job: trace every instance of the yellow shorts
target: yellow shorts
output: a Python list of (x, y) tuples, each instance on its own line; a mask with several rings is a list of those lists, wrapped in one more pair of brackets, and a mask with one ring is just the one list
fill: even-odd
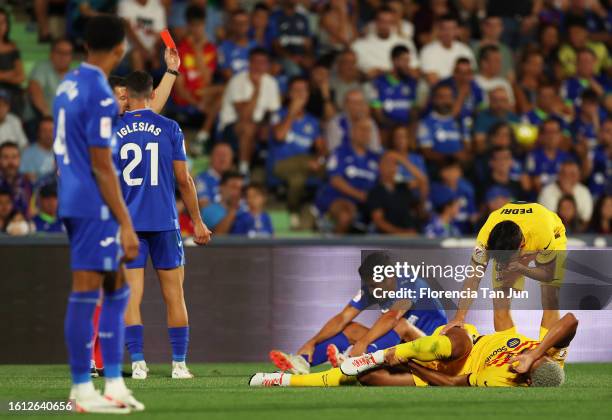
[[(545, 284), (559, 288), (562, 286), (564, 280), (565, 268), (565, 262), (567, 255), (566, 247), (564, 242), (562, 249), (553, 251), (555, 255), (555, 272), (553, 281), (547, 283), (541, 282)], [(497, 272), (496, 265), (494, 262), (492, 269), (492, 284), (494, 288), (498, 288), (502, 287), (503, 282), (497, 279)], [(513, 286), (513, 289), (518, 290), (524, 290), (525, 277), (523, 276), (518, 277)]]

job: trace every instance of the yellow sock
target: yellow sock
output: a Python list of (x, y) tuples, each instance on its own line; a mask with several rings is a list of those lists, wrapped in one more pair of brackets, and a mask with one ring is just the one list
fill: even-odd
[(540, 326), (539, 336), (539, 340), (542, 341), (547, 333), (548, 333), (548, 329), (542, 326)]
[(343, 374), (339, 368), (334, 368), (329, 370), (321, 372), (302, 375), (291, 375), (290, 380), (290, 386), (295, 387), (335, 387), (343, 385), (351, 384), (356, 382), (356, 377), (349, 377)]
[(395, 349), (395, 356), (401, 363), (411, 359), (422, 361), (431, 361), (449, 358), (451, 355), (452, 347), (450, 339), (444, 335), (440, 335), (438, 336), (428, 336), (422, 337), (410, 342), (401, 344), (389, 349), (385, 350), (385, 354), (392, 349)]

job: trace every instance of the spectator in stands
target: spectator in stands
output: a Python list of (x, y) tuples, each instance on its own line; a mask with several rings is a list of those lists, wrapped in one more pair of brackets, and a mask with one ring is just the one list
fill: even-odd
[(353, 125), (362, 120), (367, 120), (371, 122), (370, 126), (371, 130), (369, 149), (373, 151), (381, 151), (381, 142), (378, 128), (374, 120), (370, 115), (370, 111), (364, 93), (359, 89), (355, 89), (347, 92), (344, 101), (343, 112), (335, 116), (327, 125), (325, 138), (328, 150), (332, 152), (340, 146), (348, 145), (350, 142), (350, 135)]
[(398, 45), (391, 50), (392, 70), (375, 78), (369, 85), (370, 106), (376, 121), (383, 130), (383, 137), (388, 138), (391, 129), (400, 125), (406, 125), (414, 120), (416, 116), (417, 88), (418, 80), (412, 77), (410, 63), (411, 58), (409, 49), (402, 45)]
[(21, 120), (16, 115), (11, 112), (10, 94), (5, 90), (0, 90), (0, 145), (6, 142), (14, 142), (21, 150), (29, 143), (23, 130)]
[(488, 102), (489, 96), (492, 91), (499, 88), (504, 89), (510, 102), (510, 106), (514, 108), (515, 100), (512, 86), (508, 80), (501, 76), (502, 66), (502, 56), (499, 48), (495, 45), (487, 45), (480, 50), (480, 54), (478, 58), (479, 68), (479, 72), (474, 79), (485, 94), (485, 102)]
[(538, 44), (538, 48), (544, 59), (543, 75), (551, 82), (558, 81), (561, 70), (557, 60), (560, 40), (559, 28), (553, 24), (545, 24), (539, 27)]
[(469, 59), (473, 66), (475, 66), (475, 62), (473, 54), (469, 47), (456, 39), (458, 35), (458, 22), (455, 16), (449, 14), (441, 17), (436, 22), (436, 31), (437, 39), (424, 46), (421, 51), (421, 70), (429, 84), (433, 85), (439, 81), (452, 75), (457, 59), (464, 57)]
[(611, 235), (612, 233), (612, 194), (601, 195), (596, 204), (589, 228), (589, 233)]
[(332, 119), (337, 113), (333, 98), (333, 91), (331, 86), (329, 65), (326, 62), (326, 60), (321, 59), (314, 64), (310, 72), (310, 91), (309, 100), (306, 106), (307, 111), (324, 123)]
[(415, 27), (414, 39), (420, 49), (425, 45), (433, 41), (436, 36), (436, 23), (442, 18), (448, 15), (457, 16), (457, 11), (453, 2), (449, 0), (433, 0), (418, 4), (418, 9), (414, 15), (413, 20)]
[(297, 77), (292, 79), (289, 86), (288, 101), (287, 105), (274, 115), (272, 119), (273, 126), (272, 133), (273, 142), (269, 148), (269, 159), (273, 159), (274, 163), (273, 171), (276, 176), (285, 182), (288, 188), (287, 195), (287, 203), (290, 214), (290, 223), (293, 229), (299, 226), (299, 214), (308, 178), (312, 176), (323, 176), (323, 165), (326, 149), (322, 136), (318, 119), (307, 112), (305, 108), (309, 98), (308, 80)]
[(486, 222), (487, 219), (491, 213), (499, 209), (512, 200), (510, 191), (502, 186), (496, 185), (488, 188), (484, 197), (484, 208), (480, 217), (475, 226), (475, 231), (478, 232)]
[(284, 68), (286, 73), (291, 76), (297, 75), (311, 67), (313, 63), (313, 47), (308, 18), (298, 10), (299, 0), (280, 0), (280, 8), (273, 12), (270, 19), (272, 26), (275, 40), (274, 43), (274, 51), (278, 56), (282, 58)]
[(8, 94), (11, 108), (16, 115), (21, 115), (23, 106), (21, 85), (25, 79), (25, 74), (21, 58), (21, 54), (17, 46), (10, 38), (10, 18), (8, 12), (4, 9), (0, 8), (0, 89), (5, 90)]
[(608, 117), (601, 125), (599, 132), (599, 144), (593, 151), (593, 159), (586, 159), (586, 168), (584, 172), (588, 179), (588, 184), (591, 192), (595, 197), (599, 197), (607, 191), (612, 191), (612, 118)]
[(132, 70), (139, 71), (147, 69), (156, 69), (160, 67), (160, 58), (161, 40), (159, 36), (160, 32), (167, 27), (166, 14), (166, 10), (163, 6), (161, 0), (120, 0), (118, 7), (118, 15), (126, 21), (127, 36), (129, 41), (129, 48), (128, 52)]
[(460, 211), (460, 200), (453, 191), (448, 188), (441, 188), (438, 192), (434, 205), (435, 209), (435, 213), (428, 224), (424, 227), (424, 233), (427, 238), (444, 238), (461, 236), (461, 232), (453, 222)]
[(419, 62), (416, 49), (414, 45), (409, 39), (399, 36), (393, 32), (393, 25), (394, 20), (393, 13), (388, 7), (382, 6), (377, 10), (375, 24), (375, 30), (374, 32), (356, 40), (352, 45), (352, 50), (356, 53), (358, 61), (357, 64), (359, 69), (370, 79), (392, 69), (391, 56), (391, 50), (398, 45), (403, 45), (409, 49), (412, 57), (411, 63), (411, 67), (415, 69), (419, 68)]
[[(223, 90), (221, 86), (213, 85), (213, 77), (217, 64), (217, 49), (215, 45), (207, 40), (205, 32), (205, 22), (206, 16), (204, 10), (194, 4), (186, 8), (187, 31), (186, 36), (177, 46), (180, 58), (179, 76), (176, 81), (173, 99), (178, 108), (176, 112), (184, 112), (191, 116), (195, 123), (202, 121), (196, 139), (197, 145), (196, 149), (200, 149), (210, 136), (211, 131), (220, 106), (220, 98)], [(201, 118), (204, 113), (206, 118)]]
[(335, 105), (337, 109), (342, 109), (345, 102), (345, 98), (347, 93), (354, 90), (362, 90), (362, 78), (357, 65), (357, 56), (352, 50), (346, 49), (339, 53), (336, 58), (331, 76), (331, 85), (333, 88)]
[(88, 18), (101, 14), (114, 14), (117, 4), (117, 0), (68, 0), (66, 15), (67, 17), (67, 34), (78, 50), (84, 50), (84, 34), (86, 23)]
[(486, 141), (486, 133), (496, 124), (502, 122), (511, 123), (515, 123), (519, 122), (519, 118), (512, 110), (513, 108), (506, 89), (502, 87), (497, 87), (490, 91), (488, 96), (489, 100), (489, 107), (478, 113), (474, 123), (474, 137), (475, 149), (477, 153), (482, 153), (485, 149)]
[(582, 158), (586, 158), (588, 152), (597, 146), (597, 139), (601, 121), (605, 118), (604, 113), (600, 107), (599, 100), (599, 96), (592, 89), (588, 89), (582, 92), (580, 99), (580, 105), (577, 111), (576, 117), (569, 128), (574, 139), (574, 146), (577, 152)]
[(46, 116), (41, 119), (39, 124), (38, 131), (37, 140), (33, 143), (24, 149), (21, 159), (20, 172), (27, 175), (33, 184), (39, 178), (55, 173), (55, 157), (53, 151), (53, 134), (54, 126), (52, 117)]
[(396, 183), (396, 176), (398, 172), (398, 165), (401, 165), (411, 172), (417, 181), (422, 183), (426, 182), (424, 174), (403, 155), (393, 151), (388, 151), (381, 157), (380, 162), (378, 182), (368, 193), (366, 207), (370, 218), (378, 233), (402, 235), (416, 235), (422, 218), (421, 202), (416, 194), (412, 192), (410, 183), (406, 182)]
[(489, 154), (489, 164), (487, 172), (488, 176), (484, 182), (479, 183), (478, 193), (480, 201), (484, 197), (489, 189), (494, 187), (498, 187), (502, 188), (508, 192), (508, 197), (513, 201), (527, 200), (527, 194), (520, 179), (525, 175), (519, 172), (519, 180), (516, 176), (517, 174), (513, 172), (513, 167), (515, 163), (510, 147), (499, 146), (493, 148)]
[(564, 134), (569, 132), (569, 125), (566, 119), (568, 115), (572, 115), (573, 111), (570, 107), (564, 106), (561, 99), (558, 94), (555, 85), (547, 83), (542, 83), (537, 87), (536, 100), (535, 105), (522, 117), (523, 121), (539, 127), (544, 121), (550, 118), (556, 120), (561, 124)]
[(475, 57), (479, 57), (481, 52), (484, 47), (492, 45), (497, 47), (501, 56), (501, 69), (500, 76), (512, 81), (514, 77), (514, 66), (513, 53), (508, 46), (501, 41), (501, 37), (504, 27), (502, 18), (494, 15), (490, 15), (482, 19), (480, 27), (481, 31), (481, 39), (472, 40), (471, 47)]
[(57, 194), (57, 187), (55, 183), (49, 183), (51, 184), (46, 184), (41, 187), (38, 194), (38, 211), (37, 215), (33, 217), (32, 222), (36, 232), (53, 233), (60, 233), (66, 231), (62, 221), (57, 216), (58, 201)]
[(210, 155), (210, 164), (207, 170), (197, 175), (195, 180), (198, 197), (199, 206), (201, 209), (205, 207), (210, 203), (219, 202), (220, 198), (219, 185), (224, 174), (232, 169), (233, 159), (234, 154), (230, 146), (226, 143), (217, 143), (213, 148)]
[(559, 171), (561, 163), (571, 158), (568, 153), (560, 149), (562, 138), (562, 134), (561, 127), (558, 121), (552, 119), (548, 119), (540, 126), (539, 133), (539, 146), (528, 154), (526, 162), (526, 169), (532, 180), (533, 191), (539, 193), (543, 187), (554, 182)]
[(448, 85), (452, 88), (454, 100), (452, 111), (454, 117), (460, 119), (471, 126), (473, 117), (485, 101), (484, 93), (478, 84), (474, 79), (474, 73), (471, 62), (468, 58), (462, 57), (456, 61), (452, 76), (443, 80), (439, 83)]
[(559, 199), (557, 207), (555, 210), (566, 229), (566, 234), (570, 235), (582, 233), (584, 230), (585, 223), (580, 220), (578, 212), (576, 199), (570, 194), (564, 194)]
[(255, 5), (251, 15), (249, 34), (249, 38), (255, 42), (258, 47), (263, 48), (269, 52), (272, 51), (274, 39), (274, 30), (270, 22), (270, 9), (264, 2), (260, 2)]
[(445, 199), (447, 190), (450, 190), (459, 201), (459, 211), (452, 220), (454, 224), (462, 234), (466, 234), (471, 233), (473, 224), (476, 220), (477, 215), (476, 210), (476, 197), (474, 188), (470, 182), (463, 177), (463, 171), (459, 161), (452, 157), (447, 157), (440, 167), (439, 172), (440, 181), (431, 183), (430, 199), (435, 207), (441, 206), (440, 197)]
[(361, 219), (368, 193), (375, 184), (378, 176), (378, 165), (379, 155), (368, 148), (371, 143), (372, 127), (373, 122), (369, 119), (360, 119), (351, 126), (351, 134), (350, 143), (337, 148), (329, 158), (327, 164), (328, 182), (319, 189), (315, 203), (320, 215), (325, 215), (329, 210), (332, 221), (335, 222), (336, 232), (348, 232), (356, 219)]
[(513, 85), (513, 90), (516, 101), (516, 107), (519, 113), (525, 113), (532, 109), (536, 104), (538, 88), (544, 81), (543, 72), (544, 58), (538, 50), (529, 51), (524, 54), (520, 64), (518, 78)]
[(37, 120), (44, 116), (51, 116), (53, 102), (57, 88), (69, 69), (73, 56), (73, 48), (71, 43), (66, 39), (57, 39), (51, 45), (51, 49), (49, 59), (37, 62), (30, 73), (28, 86), (27, 90), (29, 101), (33, 109), (34, 114), (25, 120), (33, 119)]
[(280, 94), (277, 81), (269, 73), (269, 54), (261, 48), (255, 48), (250, 51), (249, 60), (249, 71), (242, 72), (234, 75), (228, 84), (224, 93), (219, 121), (219, 125), (225, 141), (229, 141), (238, 152), (239, 170), (242, 174), (248, 174), (250, 170), (250, 163), (255, 151), (255, 144), (258, 139), (259, 129), (268, 126), (268, 116), (280, 109)]
[(216, 234), (228, 234), (231, 230), (237, 215), (240, 210), (240, 204), (242, 199), (243, 177), (240, 173), (232, 171), (228, 171), (223, 174), (221, 179), (219, 188), (220, 200), (209, 204), (201, 210), (202, 217), (207, 226)]
[(414, 141), (411, 141), (410, 134), (408, 128), (403, 126), (398, 126), (391, 133), (391, 149), (407, 159), (411, 165), (418, 170), (422, 176), (418, 176), (414, 170), (406, 165), (398, 165), (398, 170), (396, 176), (396, 181), (405, 183), (421, 198), (428, 197), (429, 191), (429, 181), (427, 175), (427, 169), (425, 161), (421, 154), (414, 152)]
[(266, 200), (266, 191), (263, 185), (252, 183), (247, 186), (245, 193), (247, 209), (240, 211), (236, 217), (231, 229), (231, 234), (244, 235), (250, 238), (259, 237), (269, 237), (273, 236), (274, 232), (271, 219), (269, 215), (265, 210)]
[(220, 43), (218, 50), (219, 60), (219, 66), (224, 80), (229, 80), (233, 75), (242, 71), (248, 69), (249, 59), (249, 53), (251, 49), (257, 46), (257, 42), (249, 38), (249, 16), (247, 12), (241, 8), (232, 13), (227, 39)]
[(594, 52), (590, 49), (585, 47), (580, 49), (576, 52), (576, 74), (566, 79), (565, 79), (561, 87), (561, 94), (564, 100), (570, 105), (574, 105), (580, 98), (583, 92), (588, 89), (592, 90), (600, 97), (611, 90), (612, 86), (606, 76), (599, 76), (595, 71), (595, 66), (597, 58)]
[(568, 35), (568, 43), (563, 44), (560, 48), (558, 54), (558, 60), (561, 64), (564, 76), (569, 77), (576, 74), (577, 54), (580, 49), (589, 48), (595, 55), (597, 59), (594, 68), (597, 75), (602, 69), (610, 66), (610, 58), (607, 47), (603, 42), (589, 41), (589, 34), (586, 26), (586, 22), (581, 16), (566, 20), (566, 28)]
[[(401, 38), (405, 38), (413, 42), (414, 34), (414, 25), (406, 17), (406, 8), (404, 2), (401, 0), (386, 0), (385, 5), (392, 11), (393, 21), (392, 28), (391, 30), (393, 34), (398, 36)], [(368, 34), (375, 33), (376, 29), (376, 25), (375, 22), (369, 22), (365, 29)]]
[(582, 223), (588, 223), (591, 217), (593, 209), (593, 199), (587, 187), (580, 183), (581, 176), (578, 164), (573, 160), (567, 160), (561, 163), (556, 181), (549, 184), (542, 188), (538, 198), (538, 202), (548, 208), (549, 210), (556, 211), (559, 206), (560, 199), (565, 195), (570, 195), (576, 199), (578, 217)]
[(423, 155), (429, 164), (435, 165), (444, 161), (448, 156), (452, 156), (460, 160), (465, 161), (470, 158), (467, 149), (470, 144), (470, 139), (469, 134), (459, 120), (455, 119), (452, 113), (454, 103), (452, 87), (442, 84), (440, 84), (434, 87), (432, 95), (432, 111), (420, 120), (417, 135), (417, 141)]
[(65, 37), (66, 27), (66, 21), (65, 17), (68, 0), (34, 0), (34, 12), (35, 14), (38, 32), (38, 43), (44, 43)]
[(24, 215), (28, 215), (30, 200), (32, 193), (32, 185), (27, 176), (19, 173), (20, 161), (20, 153), (18, 145), (13, 142), (8, 141), (0, 144), (0, 189), (10, 191), (14, 209)]
[(604, 4), (608, 3), (608, 8), (610, 2), (604, 1), (569, 0), (565, 12), (564, 21), (570, 21), (573, 19), (582, 19), (585, 23), (590, 38), (605, 41), (609, 39), (605, 36), (610, 34), (606, 33), (603, 20), (608, 18), (609, 9), (606, 11)]
[(6, 233), (6, 227), (11, 217), (15, 211), (13, 207), (12, 196), (11, 192), (8, 189), (0, 188), (0, 233)]
[(332, 0), (326, 5), (320, 15), (320, 25), (318, 37), (318, 55), (322, 56), (339, 52), (348, 48), (357, 35), (357, 31), (355, 23), (354, 12), (351, 16), (351, 5), (349, 1), (345, 0)]

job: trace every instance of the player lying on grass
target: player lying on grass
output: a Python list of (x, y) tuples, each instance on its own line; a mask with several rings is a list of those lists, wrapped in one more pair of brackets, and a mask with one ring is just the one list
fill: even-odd
[[(566, 245), (565, 227), (557, 214), (536, 203), (512, 202), (491, 213), (477, 236), (477, 244), (472, 253), (471, 264), (475, 267), (479, 265), (486, 269), (490, 259), (495, 263), (492, 271), (493, 287), (497, 290), (504, 290), (507, 297), (509, 289), (522, 290), (524, 286), (524, 277), (528, 277), (541, 283), (541, 295), (543, 311), (540, 333), (540, 338), (544, 337), (549, 328), (559, 320), (559, 290), (563, 282)], [(496, 331), (503, 331), (513, 327), (513, 323), (510, 312), (511, 298), (494, 298), (494, 326)], [(462, 326), (472, 302), (471, 298), (460, 299), (454, 319), (449, 322), (443, 333), (454, 326)], [(478, 290), (484, 270), (473, 270), (474, 275), (467, 277), (462, 290)], [(534, 268), (528, 265), (535, 260)]]
[(346, 359), (339, 368), (306, 375), (295, 375), (284, 373), (257, 373), (249, 381), (249, 386), (339, 386), (359, 382), (365, 385), (382, 386), (482, 386), (487, 387), (542, 386), (561, 386), (564, 382), (563, 358), (557, 358), (559, 349), (568, 347), (575, 334), (579, 323), (572, 313), (568, 313), (551, 327), (542, 341), (534, 340), (512, 331), (498, 332), (473, 338), (468, 332), (473, 326), (466, 329), (456, 326), (449, 328), (445, 335), (439, 335), (441, 328), (433, 335), (424, 337), (386, 349)]
[[(422, 336), (430, 334), (438, 327), (446, 323), (447, 319), (441, 304), (437, 299), (393, 300), (381, 300), (372, 298), (372, 290), (378, 286), (387, 290), (408, 289), (417, 290), (428, 286), (424, 280), (418, 279), (414, 282), (409, 278), (390, 278), (381, 283), (373, 282), (373, 266), (391, 264), (389, 256), (381, 252), (376, 252), (367, 256), (358, 270), (363, 287), (341, 312), (330, 318), (317, 334), (310, 339), (298, 350), (297, 355), (289, 354), (276, 350), (270, 352), (271, 361), (281, 370), (296, 374), (308, 374), (311, 366), (316, 366), (328, 361), (335, 367), (345, 358), (343, 354), (352, 344), (351, 355), (359, 355), (393, 346), (403, 341), (410, 341)], [(372, 327), (368, 328), (361, 324), (353, 321), (360, 313), (375, 304), (379, 304), (382, 314)]]
[(152, 78), (148, 73), (138, 71), (130, 74), (126, 79), (128, 109), (122, 117), (117, 130), (119, 155), (117, 164), (124, 198), (133, 221), (140, 245), (138, 257), (127, 265), (126, 276), (132, 291), (127, 307), (125, 341), (132, 360), (132, 378), (145, 379), (148, 371), (144, 358), (143, 326), (140, 310), (144, 284), (144, 271), (149, 255), (157, 272), (167, 311), (168, 333), (172, 349), (172, 378), (177, 379), (193, 378), (185, 363), (189, 337), (188, 316), (183, 292), (184, 272), (184, 253), (175, 200), (175, 189), (178, 189), (194, 225), (194, 242), (202, 246), (209, 241), (211, 233), (203, 222), (200, 214), (195, 186), (187, 167), (183, 133), (176, 122), (155, 113), (150, 107), (154, 96)]

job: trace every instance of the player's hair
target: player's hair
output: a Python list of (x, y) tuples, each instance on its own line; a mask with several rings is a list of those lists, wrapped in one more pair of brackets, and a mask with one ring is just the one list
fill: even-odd
[(523, 235), (519, 226), (514, 221), (502, 221), (494, 226), (489, 236), (487, 247), (490, 257), (500, 263), (507, 263), (513, 253), (508, 251), (518, 251), (523, 240)]
[(136, 98), (140, 99), (148, 97), (151, 93), (153, 89), (153, 79), (149, 73), (141, 71), (134, 71), (128, 75), (125, 80), (125, 84), (130, 96)]
[(404, 45), (399, 44), (394, 46), (391, 51), (391, 59), (394, 60), (404, 54), (410, 54), (410, 50)]
[(220, 185), (223, 185), (233, 179), (244, 179), (244, 176), (240, 173), (236, 171), (232, 170), (225, 172), (222, 176), (220, 181)]
[(374, 266), (386, 266), (391, 265), (391, 259), (387, 252), (373, 252), (364, 259), (359, 267), (358, 271), (362, 282), (367, 283), (371, 282), (373, 278), (374, 270)]
[(249, 59), (257, 55), (266, 56), (264, 57), (270, 58), (270, 56), (269, 52), (265, 49), (261, 47), (253, 47), (249, 52)]
[(480, 63), (484, 60), (485, 60), (492, 54), (500, 51), (499, 47), (496, 45), (488, 45), (483, 47), (480, 51), (478, 58), (478, 63)]
[(14, 148), (18, 150), (19, 152), (19, 145), (14, 141), (10, 140), (5, 142), (0, 145), (0, 154), (7, 148)]
[(113, 90), (117, 87), (126, 87), (126, 82), (124, 77), (119, 76), (115, 75), (111, 75), (108, 79), (108, 82), (110, 86)]
[(103, 14), (88, 18), (85, 29), (85, 43), (89, 51), (100, 52), (107, 52), (124, 42), (125, 36), (125, 28), (123, 20), (119, 17), (107, 14)]
[(599, 103), (599, 97), (597, 93), (592, 89), (588, 88), (590, 89), (585, 89), (582, 93), (580, 97), (582, 103), (587, 102)]
[(188, 6), (185, 12), (185, 18), (187, 23), (198, 22), (202, 22), (206, 20), (206, 13), (205, 9), (193, 4)]
[(531, 381), (531, 386), (538, 387), (557, 387), (562, 385), (565, 381), (565, 373), (562, 367), (557, 363), (551, 360), (547, 360), (539, 365), (537, 368), (532, 369), (530, 373)]

